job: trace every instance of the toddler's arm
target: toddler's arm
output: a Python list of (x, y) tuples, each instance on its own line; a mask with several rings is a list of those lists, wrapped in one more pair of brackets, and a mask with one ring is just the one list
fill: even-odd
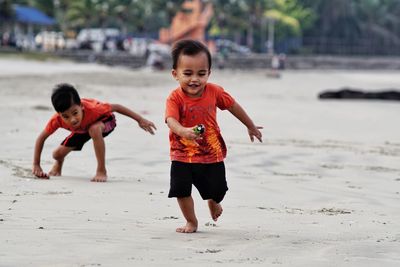
[(254, 141), (254, 137), (256, 137), (261, 143), (262, 141), (262, 134), (259, 129), (263, 129), (264, 128), (260, 126), (256, 126), (250, 118), (242, 107), (236, 102), (235, 102), (232, 107), (231, 106), (228, 110), (238, 119), (247, 127), (248, 131), (248, 133), (252, 142)]
[(133, 111), (126, 107), (122, 105), (118, 104), (111, 104), (112, 110), (116, 112), (129, 117), (137, 121), (139, 125), (139, 127), (148, 132), (154, 135), (154, 130), (156, 130), (156, 127), (153, 122), (149, 121)]
[(195, 140), (201, 138), (200, 136), (193, 131), (193, 127), (184, 127), (175, 119), (171, 117), (168, 117), (166, 120), (168, 126), (171, 130), (171, 131), (180, 136), (187, 139), (191, 140)]
[(40, 164), (41, 158), (42, 149), (46, 139), (47, 139), (49, 135), (44, 129), (37, 138), (35, 143), (34, 154), (33, 165), (32, 170), (32, 174), (39, 178), (49, 178), (48, 174), (44, 172), (43, 171)]

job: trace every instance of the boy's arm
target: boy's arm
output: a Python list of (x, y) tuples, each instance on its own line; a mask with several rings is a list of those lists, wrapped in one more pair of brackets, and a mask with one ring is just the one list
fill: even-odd
[(168, 117), (166, 120), (166, 122), (171, 131), (177, 135), (190, 140), (195, 140), (200, 138), (193, 130), (193, 128), (188, 128), (181, 125), (177, 120), (172, 117)]
[(261, 143), (262, 141), (262, 133), (258, 130), (264, 128), (260, 126), (256, 126), (250, 118), (242, 107), (236, 102), (235, 102), (232, 107), (231, 106), (228, 110), (238, 119), (247, 127), (248, 131), (248, 133), (252, 142), (254, 141), (254, 137), (256, 137)]
[(32, 172), (36, 177), (41, 178), (49, 178), (48, 174), (44, 172), (43, 171), (40, 165), (42, 149), (46, 139), (50, 136), (49, 135), (44, 129), (37, 138), (35, 143), (34, 154)]
[(149, 121), (125, 106), (118, 104), (111, 104), (112, 111), (114, 111), (121, 114), (129, 117), (137, 121), (140, 127), (144, 130), (154, 135), (154, 130), (156, 130), (156, 127), (153, 122)]

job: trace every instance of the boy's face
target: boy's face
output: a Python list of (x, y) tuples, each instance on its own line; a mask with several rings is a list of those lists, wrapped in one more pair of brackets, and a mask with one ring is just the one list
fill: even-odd
[(178, 81), (183, 91), (190, 97), (201, 97), (210, 74), (209, 65), (208, 59), (206, 53), (202, 52), (195, 55), (185, 55), (183, 54), (179, 56), (177, 64), (177, 68), (172, 70), (172, 74), (174, 78)]
[(83, 118), (83, 109), (81, 105), (73, 104), (70, 108), (63, 112), (59, 112), (59, 114), (64, 122), (71, 127), (71, 128), (76, 129), (80, 126)]

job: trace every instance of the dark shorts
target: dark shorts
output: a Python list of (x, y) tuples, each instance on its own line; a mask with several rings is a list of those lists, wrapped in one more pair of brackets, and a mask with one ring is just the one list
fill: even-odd
[[(91, 139), (91, 138), (88, 132), (84, 133), (72, 133), (67, 137), (65, 138), (61, 144), (62, 145), (64, 146), (73, 148), (74, 151), (80, 151), (85, 143)], [(114, 129), (116, 126), (116, 120), (114, 115), (112, 115), (100, 120), (105, 124), (105, 128), (103, 133), (103, 137), (105, 137), (111, 133)]]
[(196, 163), (187, 163), (176, 161), (172, 161), (171, 165), (170, 180), (170, 189), (168, 197), (178, 197), (178, 198), (191, 196), (192, 184), (197, 188), (201, 196), (204, 200), (208, 199), (212, 199), (218, 203), (222, 201), (228, 189), (225, 174), (225, 169), (224, 162), (206, 164)]

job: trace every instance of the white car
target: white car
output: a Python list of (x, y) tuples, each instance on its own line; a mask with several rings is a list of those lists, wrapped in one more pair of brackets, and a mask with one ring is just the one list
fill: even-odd
[(77, 36), (77, 40), (78, 46), (79, 48), (90, 49), (95, 50), (93, 51), (99, 52), (103, 50), (103, 47), (106, 42), (107, 39), (112, 38), (117, 38), (121, 34), (119, 29), (113, 28), (88, 28), (86, 29), (82, 29)]
[(48, 31), (43, 31), (38, 33), (35, 37), (35, 42), (36, 46), (40, 48), (44, 51), (52, 51), (65, 48), (65, 40), (62, 32)]

